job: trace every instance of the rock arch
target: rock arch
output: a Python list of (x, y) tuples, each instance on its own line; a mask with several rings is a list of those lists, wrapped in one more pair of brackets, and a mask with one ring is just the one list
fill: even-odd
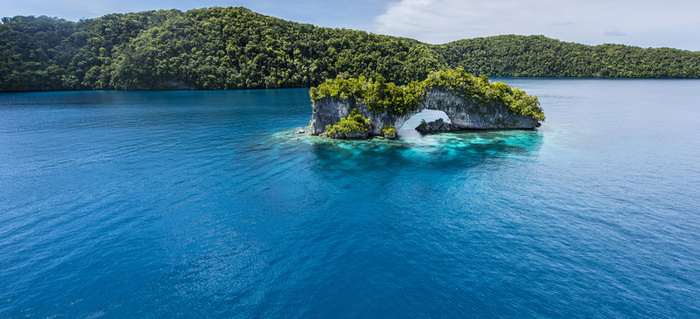
[(420, 125), (421, 121), (432, 122), (441, 119), (447, 124), (451, 124), (451, 120), (447, 114), (441, 110), (437, 110), (425, 108), (421, 111), (415, 114), (408, 119), (403, 123), (401, 127), (396, 127), (397, 130), (414, 129)]
[(512, 114), (505, 105), (494, 103), (482, 103), (476, 100), (468, 101), (449, 91), (433, 89), (427, 92), (427, 97), (419, 103), (416, 109), (405, 114), (395, 114), (389, 110), (379, 113), (374, 113), (363, 103), (354, 99), (341, 99), (330, 97), (326, 97), (315, 102), (310, 129), (312, 134), (319, 134), (325, 131), (326, 125), (333, 125), (349, 114), (354, 109), (361, 113), (363, 117), (371, 120), (372, 126), (370, 135), (382, 135), (381, 129), (385, 126), (391, 125), (395, 128), (400, 128), (408, 119), (426, 109), (439, 110), (445, 112), (452, 123), (450, 130), (485, 129), (532, 129), (539, 126), (539, 122), (529, 117)]

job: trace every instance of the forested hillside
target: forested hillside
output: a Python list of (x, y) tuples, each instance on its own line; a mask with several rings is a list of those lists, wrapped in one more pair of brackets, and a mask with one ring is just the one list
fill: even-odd
[(540, 77), (611, 77), (634, 78), (697, 78), (700, 74), (700, 53), (667, 48), (642, 48), (623, 45), (609, 44), (594, 46), (564, 42), (540, 36), (527, 36), (503, 35), (491, 37), (460, 40), (434, 47), (451, 67), (462, 67), (468, 72), (493, 76)]
[(306, 87), (320, 84), (325, 79), (338, 76), (375, 78), (381, 74), (387, 81), (403, 84), (426, 77), (430, 71), (460, 67), (476, 75), (513, 76), (696, 77), (700, 76), (700, 53), (670, 49), (647, 49), (618, 45), (588, 46), (549, 39), (542, 36), (504, 36), (464, 40), (441, 45), (430, 45), (411, 39), (372, 34), (362, 31), (316, 27), (261, 15), (244, 8), (202, 8), (185, 12), (175, 10), (106, 15), (100, 18), (71, 22), (56, 18), (24, 16), (2, 19), (0, 26), (0, 91), (115, 89), (131, 90), (188, 88), (203, 89)]
[(164, 89), (182, 87), (212, 89), (306, 87), (318, 84), (341, 73), (351, 76), (365, 75), (372, 78), (381, 75), (398, 83), (405, 83), (413, 79), (426, 77), (430, 71), (445, 67), (440, 56), (426, 45), (415, 40), (372, 34), (362, 31), (316, 27), (261, 15), (244, 8), (211, 8), (182, 12), (174, 10), (109, 15), (76, 23), (48, 17), (26, 17), (4, 18), (0, 30), (0, 91), (29, 90), (88, 89)]

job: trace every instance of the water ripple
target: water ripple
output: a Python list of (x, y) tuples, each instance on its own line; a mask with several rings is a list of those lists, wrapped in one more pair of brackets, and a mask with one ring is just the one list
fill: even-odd
[[(518, 86), (539, 95), (549, 120), (537, 131), (474, 131), (418, 136), (401, 140), (337, 141), (300, 134), (290, 128), (309, 122), (308, 90), (276, 90), (196, 92), (69, 92), (7, 95), (0, 102), (0, 265), (0, 317), (204, 317), (466, 317), (700, 317), (697, 300), (700, 295), (700, 235), (699, 150), (695, 129), (699, 123), (694, 94), (698, 82), (513, 79)], [(667, 101), (663, 128), (657, 124), (659, 101)], [(667, 97), (657, 86), (676, 87), (686, 87)]]

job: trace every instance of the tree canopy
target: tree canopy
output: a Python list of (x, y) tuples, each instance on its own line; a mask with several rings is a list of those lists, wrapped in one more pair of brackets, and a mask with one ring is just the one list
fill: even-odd
[(595, 46), (564, 42), (541, 36), (502, 35), (484, 38), (466, 39), (431, 47), (440, 53), (450, 67), (462, 67), (468, 72), (476, 74), (487, 74), (491, 76), (514, 77), (600, 77), (623, 78), (696, 78), (700, 76), (700, 52), (695, 52), (666, 48), (643, 48), (616, 44), (606, 44)]
[(310, 96), (315, 106), (317, 101), (325, 98), (350, 99), (367, 105), (368, 109), (375, 113), (381, 113), (388, 110), (391, 114), (405, 114), (415, 110), (420, 102), (426, 98), (430, 91), (435, 90), (447, 91), (470, 101), (476, 101), (485, 106), (492, 105), (504, 106), (513, 114), (528, 117), (542, 122), (545, 117), (538, 98), (527, 94), (518, 88), (510, 88), (507, 84), (500, 82), (491, 82), (486, 76), (476, 77), (459, 68), (432, 72), (421, 82), (414, 81), (402, 86), (398, 86), (391, 82), (387, 82), (380, 76), (375, 80), (363, 77), (346, 79), (339, 76), (335, 79), (326, 81), (318, 86), (310, 88)]
[(655, 77), (672, 77), (691, 78), (700, 76), (700, 53), (665, 48), (647, 49), (618, 45), (589, 46), (558, 41), (541, 36), (503, 36), (462, 40), (442, 45), (429, 45), (416, 40), (345, 29), (317, 27), (262, 15), (240, 7), (214, 8), (187, 10), (163, 10), (111, 15), (74, 22), (56, 18), (25, 16), (3, 18), (0, 27), (0, 91), (73, 90), (108, 89), (132, 90), (189, 88), (196, 89), (232, 89), (257, 88), (310, 87), (337, 76), (379, 78), (402, 85), (426, 77), (431, 71), (460, 67), (471, 73), (494, 76)]

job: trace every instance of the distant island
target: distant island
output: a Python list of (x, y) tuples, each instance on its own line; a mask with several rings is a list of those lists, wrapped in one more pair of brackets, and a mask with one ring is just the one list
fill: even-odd
[(404, 86), (397, 86), (380, 76), (374, 80), (362, 77), (345, 79), (341, 77), (326, 81), (317, 87), (310, 88), (310, 95), (313, 102), (313, 110), (309, 133), (343, 139), (354, 139), (381, 136), (388, 138), (397, 138), (396, 128), (400, 127), (412, 116), (426, 109), (443, 111), (449, 118), (449, 124), (441, 119), (429, 123), (423, 122), (417, 129), (423, 132), (441, 132), (471, 129), (532, 129), (540, 125), (539, 121), (544, 121), (545, 117), (537, 97), (528, 95), (523, 91), (500, 82), (491, 83), (486, 76), (476, 77), (461, 69), (431, 72), (426, 79), (420, 82), (414, 81)]
[(165, 10), (110, 15), (74, 22), (56, 18), (27, 16), (3, 18), (0, 27), (0, 91), (100, 90), (235, 89), (308, 87), (321, 84), (326, 79), (338, 76), (349, 78), (383, 78), (387, 81), (402, 85), (428, 76), (430, 72), (459, 67), (472, 74), (496, 76), (547, 77), (697, 78), (700, 74), (700, 53), (666, 48), (643, 48), (610, 44), (591, 46), (564, 42), (540, 36), (523, 36), (509, 35), (462, 40), (440, 45), (431, 45), (412, 39), (373, 34), (363, 31), (317, 27), (262, 15), (240, 7), (215, 7), (185, 11)]

